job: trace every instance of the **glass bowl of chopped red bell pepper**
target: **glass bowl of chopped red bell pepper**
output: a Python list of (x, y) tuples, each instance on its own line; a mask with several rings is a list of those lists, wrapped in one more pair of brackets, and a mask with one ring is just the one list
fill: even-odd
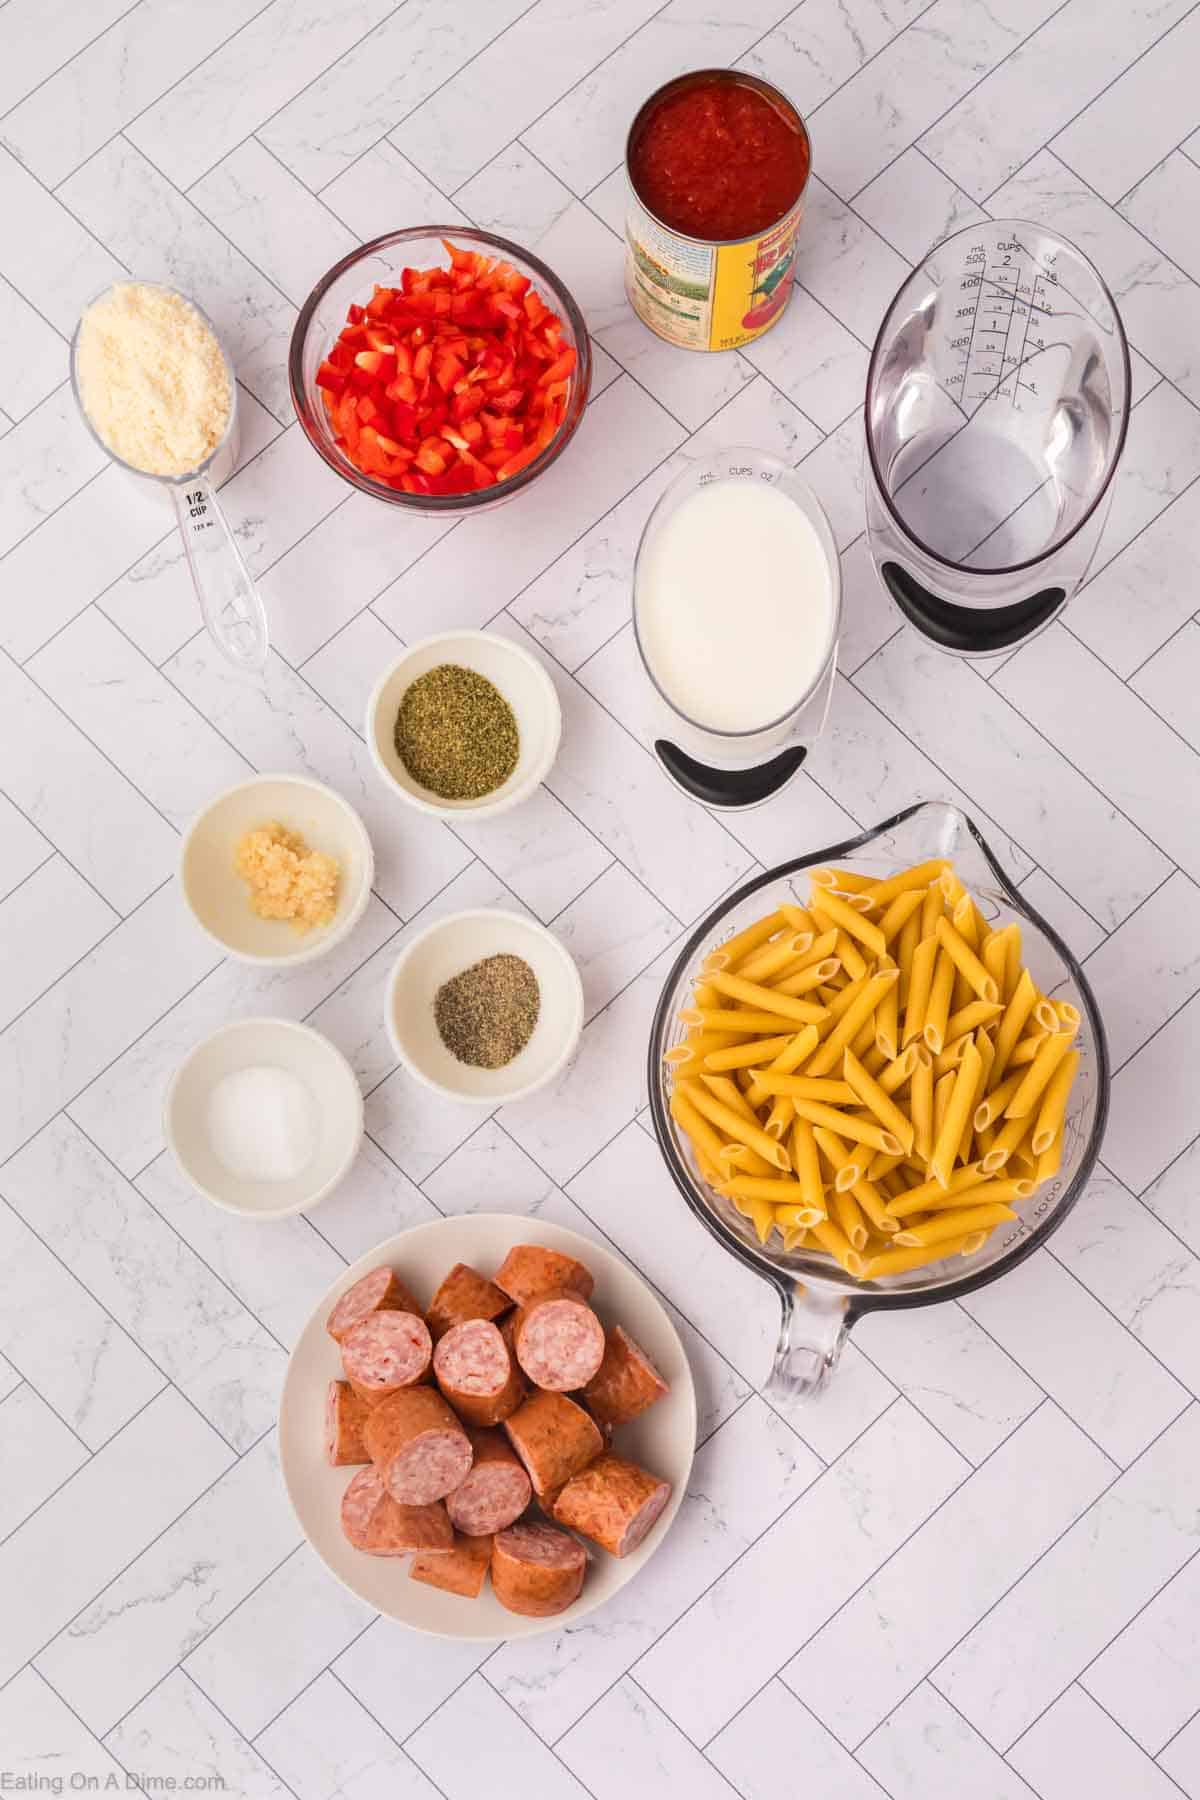
[(575, 301), (548, 267), (507, 240), (469, 228), (417, 227), (381, 236), (344, 258), (318, 283), (299, 314), (289, 350), (289, 381), (300, 424), (322, 459), (354, 486), (391, 504), (422, 513), (462, 513), (501, 503), (527, 487), (558, 458), (575, 433), (587, 402), (592, 364), (586, 325)]

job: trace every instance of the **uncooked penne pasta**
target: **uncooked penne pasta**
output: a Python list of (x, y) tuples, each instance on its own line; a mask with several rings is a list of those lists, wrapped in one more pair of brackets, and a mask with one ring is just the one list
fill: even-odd
[(886, 943), (881, 927), (868, 919), (834, 891), (829, 890), (822, 894), (820, 904), (821, 913), (860, 944), (870, 956), (878, 957), (885, 953)]
[(936, 938), (929, 936), (920, 940), (913, 953), (902, 1037), (903, 1044), (923, 1038), (923, 1031), (938, 951)]
[(1058, 1066), (1070, 1051), (1072, 1039), (1068, 1031), (1050, 1033), (1039, 1048), (1024, 1079), (1004, 1109), (1006, 1118), (1022, 1117), (1033, 1110)]
[(791, 1146), (793, 1165), (796, 1179), (802, 1189), (802, 1203), (811, 1210), (824, 1214), (825, 1206), (818, 1151), (810, 1121), (797, 1118), (793, 1120)]
[(735, 967), (738, 959), (747, 955), (769, 939), (787, 923), (781, 910), (777, 909), (762, 919), (751, 924), (716, 947), (705, 960), (704, 969), (724, 970)]
[(761, 984), (744, 980), (738, 976), (717, 972), (709, 977), (710, 983), (720, 993), (741, 1002), (749, 1009), (791, 1018), (800, 1023), (817, 1023), (825, 1017), (825, 1009), (815, 1003), (783, 995)]
[(922, 1032), (925, 1043), (932, 1053), (936, 1055), (943, 1050), (956, 970), (955, 963), (943, 943), (939, 942)]
[(872, 1017), (882, 992), (899, 978), (895, 969), (881, 971), (869, 977), (832, 1030), (823, 1040), (810, 1061), (809, 1072), (815, 1075), (826, 1074), (838, 1065), (846, 1045), (853, 1043), (863, 1025)]
[(791, 933), (770, 941), (746, 958), (737, 971), (739, 978), (757, 982), (765, 982), (782, 971), (796, 958), (802, 955), (812, 946), (813, 932)]
[(767, 1064), (791, 1044), (794, 1034), (789, 1033), (773, 1038), (759, 1038), (746, 1041), (736, 1045), (708, 1052), (703, 1057), (703, 1066), (710, 1072), (726, 1071), (743, 1067), (756, 1067)]
[[(897, 982), (884, 991), (876, 1011), (874, 1026), (875, 1043), (889, 1062), (895, 1059), (900, 1048), (899, 1037), (899, 972), (897, 968)], [(879, 968), (895, 968), (897, 964), (885, 953), (878, 961)]]
[(1017, 1216), (1008, 1206), (1001, 1204), (974, 1206), (967, 1205), (948, 1210), (923, 1224), (904, 1227), (895, 1237), (897, 1247), (929, 1247), (978, 1230), (988, 1231), (995, 1226)]
[(872, 878), (844, 868), (828, 867), (819, 867), (809, 870), (810, 882), (814, 887), (826, 890), (835, 889), (848, 893), (873, 893), (875, 884)]
[(927, 1248), (888, 1249), (878, 1252), (867, 1259), (863, 1272), (863, 1279), (873, 1280), (885, 1275), (901, 1274), (938, 1262), (952, 1255), (959, 1254), (970, 1239), (966, 1236)]
[(687, 1096), (677, 1084), (671, 1096), (670, 1105), (671, 1115), (691, 1140), (698, 1157), (703, 1155), (712, 1163), (718, 1163), (723, 1145), (723, 1140), (711, 1122), (698, 1113)]
[(1040, 1157), (1062, 1132), (1068, 1098), (1079, 1066), (1079, 1052), (1071, 1050), (1060, 1062), (1050, 1079), (1041, 1098), (1035, 1126), (1029, 1142), (1033, 1155)]
[(835, 953), (841, 965), (852, 979), (863, 979), (868, 971), (867, 961), (857, 943), (843, 929), (838, 928), (835, 946)]
[(954, 1084), (935, 1141), (930, 1164), (934, 1176), (944, 1188), (948, 1186), (964, 1132), (970, 1123), (982, 1068), (981, 1058), (973, 1040), (968, 1040), (967, 1049), (954, 1077)]
[(1042, 994), (1023, 963), (1016, 922), (990, 927), (948, 861), (935, 859), (882, 881), (837, 867), (815, 871), (808, 905), (788, 899), (705, 956), (681, 1019), (687, 1034), (665, 1052), (672, 1120), (706, 1186), (749, 1220), (758, 1242), (797, 1253), (801, 1269), (828, 1257), (854, 1278), (885, 1279), (953, 1256), (973, 1256), (1060, 1167), (1080, 1055), (1072, 1046), (1082, 1023), (1077, 1006)]
[(1026, 1028), (1026, 1024), (1037, 998), (1037, 992), (1028, 970), (1023, 970), (1013, 994), (1007, 1003), (994, 1040), (995, 1053), (991, 1075), (992, 1087), (997, 1086), (1007, 1071), (1010, 1058)]
[(779, 1074), (792, 1073), (802, 1065), (816, 1047), (819, 1040), (816, 1026), (808, 1025), (801, 1028), (793, 1037), (788, 1045), (778, 1053), (765, 1071), (760, 1071), (745, 1096), (751, 1108), (759, 1108), (771, 1097), (761, 1085), (761, 1074), (768, 1072)]
[(921, 906), (922, 896), (920, 890), (914, 889), (897, 894), (888, 904), (879, 920), (879, 928), (886, 944), (890, 944)]
[(790, 1171), (790, 1158), (786, 1149), (754, 1122), (745, 1118), (737, 1111), (697, 1085), (689, 1095), (696, 1110), (726, 1133), (730, 1142), (753, 1150), (769, 1164), (780, 1170)]
[(911, 1119), (907, 1118), (890, 1095), (865, 1069), (851, 1049), (847, 1048), (844, 1054), (844, 1068), (845, 1080), (855, 1098), (869, 1109), (877, 1123), (896, 1140), (894, 1149), (883, 1145), (877, 1146), (887, 1154), (907, 1154), (913, 1147), (914, 1130)]

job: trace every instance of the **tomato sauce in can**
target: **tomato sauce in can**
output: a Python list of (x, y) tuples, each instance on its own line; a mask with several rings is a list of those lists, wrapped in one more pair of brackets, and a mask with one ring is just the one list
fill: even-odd
[(701, 70), (676, 78), (650, 96), (634, 119), (627, 142), (626, 167), (630, 192), (626, 225), (626, 287), (634, 311), (657, 335), (678, 346), (702, 350), (733, 349), (753, 340), (779, 318), (790, 296), (797, 234), (811, 162), (810, 142), (801, 115), (779, 90), (738, 70)]

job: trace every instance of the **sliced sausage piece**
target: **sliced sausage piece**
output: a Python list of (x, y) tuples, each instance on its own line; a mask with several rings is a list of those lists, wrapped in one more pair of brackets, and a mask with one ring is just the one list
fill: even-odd
[(584, 1387), (584, 1397), (592, 1414), (602, 1426), (611, 1428), (631, 1421), (669, 1392), (669, 1386), (640, 1347), (618, 1324), (605, 1330), (605, 1346), (603, 1359), (598, 1370)]
[(435, 1292), (426, 1314), (426, 1321), (435, 1343), (454, 1326), (473, 1319), (494, 1321), (509, 1310), (512, 1302), (506, 1293), (466, 1264), (457, 1263)]
[(506, 1439), (499, 1431), (467, 1429), (474, 1455), (472, 1467), (461, 1485), (446, 1497), (446, 1508), (452, 1523), (458, 1532), (474, 1537), (489, 1536), (513, 1523), (527, 1507), (531, 1498), (531, 1483), (528, 1474)]
[(560, 1252), (536, 1245), (517, 1245), (511, 1249), (495, 1276), (495, 1283), (519, 1306), (545, 1293), (570, 1288), (586, 1300), (593, 1292), (594, 1278), (584, 1265)]
[(348, 1485), (342, 1500), (341, 1519), (344, 1534), (354, 1547), (369, 1554), (399, 1557), (415, 1551), (449, 1551), (453, 1542), (453, 1533), (444, 1507), (438, 1504), (412, 1506), (398, 1504), (388, 1493), (378, 1470), (372, 1465), (359, 1470)]
[(361, 1387), (352, 1381), (347, 1381), (347, 1385), (356, 1398), (370, 1411), (382, 1401), (392, 1390), (371, 1391)]
[(514, 1613), (535, 1616), (550, 1616), (563, 1611), (580, 1596), (586, 1568), (586, 1553), (582, 1545), (562, 1531), (539, 1523), (513, 1525), (493, 1539), (491, 1566), (493, 1587), (500, 1604)]
[(393, 1310), (373, 1313), (351, 1326), (341, 1341), (343, 1363), (347, 1377), (356, 1388), (371, 1393), (384, 1393), (420, 1382), (427, 1372), (431, 1363), (432, 1343), (428, 1329), (419, 1315), (406, 1311)]
[(409, 1571), (411, 1578), (463, 1597), (477, 1598), (487, 1577), (491, 1554), (491, 1537), (463, 1537), (455, 1535), (450, 1551), (419, 1554), (414, 1558)]
[(670, 1498), (671, 1485), (619, 1456), (605, 1452), (567, 1482), (553, 1503), (554, 1520), (589, 1538), (618, 1559), (625, 1557), (643, 1541)]
[(363, 1437), (363, 1430), (369, 1410), (367, 1404), (355, 1394), (347, 1383), (334, 1380), (329, 1383), (326, 1406), (326, 1453), (328, 1462), (335, 1467), (370, 1462)]
[(496, 1325), (477, 1318), (452, 1327), (437, 1344), (432, 1363), (439, 1388), (464, 1422), (481, 1427), (493, 1426), (515, 1411), (525, 1394), (525, 1384)]
[(440, 1499), (461, 1485), (472, 1464), (472, 1450), (462, 1426), (442, 1396), (433, 1387), (421, 1386), (396, 1390), (370, 1412), (364, 1430), (365, 1445), (391, 1496), (406, 1506), (421, 1506)]
[(534, 1386), (560, 1392), (582, 1389), (597, 1372), (604, 1357), (605, 1331), (596, 1315), (576, 1291), (564, 1290), (535, 1299), (519, 1309), (514, 1332), (516, 1355), (522, 1369)]
[(326, 1330), (340, 1343), (352, 1326), (375, 1312), (395, 1310), (421, 1314), (420, 1306), (392, 1269), (381, 1267), (368, 1273), (343, 1294), (335, 1304), (327, 1319)]
[(504, 1421), (504, 1429), (526, 1468), (538, 1496), (567, 1481), (603, 1450), (603, 1439), (598, 1426), (585, 1410), (561, 1393), (538, 1391), (529, 1396), (511, 1417)]

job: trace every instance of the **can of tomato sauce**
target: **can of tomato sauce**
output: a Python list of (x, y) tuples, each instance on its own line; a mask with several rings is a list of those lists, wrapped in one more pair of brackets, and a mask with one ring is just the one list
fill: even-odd
[(790, 296), (797, 235), (811, 163), (810, 139), (799, 111), (776, 87), (740, 71), (707, 69), (679, 76), (654, 92), (635, 116), (627, 141), (626, 287), (632, 308), (652, 331), (674, 345), (708, 352), (735, 349), (758, 337), (780, 318)]

